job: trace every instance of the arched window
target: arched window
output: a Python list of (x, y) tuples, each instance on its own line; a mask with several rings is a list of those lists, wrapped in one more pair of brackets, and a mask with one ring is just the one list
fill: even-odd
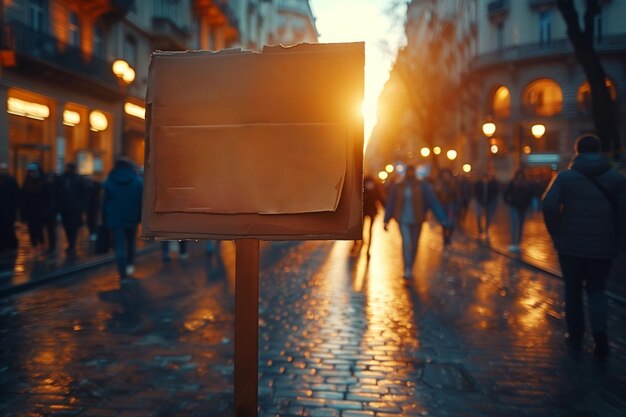
[(558, 83), (550, 79), (541, 79), (531, 82), (525, 89), (523, 95), (523, 103), (525, 111), (530, 114), (538, 116), (552, 116), (561, 112), (563, 104), (563, 96), (562, 91)]
[[(577, 98), (577, 102), (579, 111), (584, 114), (588, 114), (592, 112), (591, 93), (590, 83), (586, 80), (578, 87)], [(605, 83), (606, 87), (609, 89), (612, 100), (617, 100), (617, 91), (614, 84), (610, 79), (606, 78)]]
[(510, 116), (511, 97), (510, 92), (508, 88), (504, 86), (500, 86), (493, 92), (491, 106), (491, 113), (497, 118), (506, 118)]

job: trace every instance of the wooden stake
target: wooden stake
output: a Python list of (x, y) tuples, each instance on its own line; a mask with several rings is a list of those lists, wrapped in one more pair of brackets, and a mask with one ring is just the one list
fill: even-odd
[(255, 239), (236, 240), (236, 269), (235, 292), (235, 350), (234, 367), (235, 371), (234, 384), (234, 417), (256, 417), (258, 400), (258, 311), (259, 287), (258, 283), (259, 277), (259, 241)]

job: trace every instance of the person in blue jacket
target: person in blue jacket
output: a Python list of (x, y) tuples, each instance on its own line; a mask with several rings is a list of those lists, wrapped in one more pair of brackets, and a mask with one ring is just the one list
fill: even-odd
[(140, 223), (142, 202), (143, 182), (138, 174), (134, 162), (124, 158), (119, 158), (115, 163), (114, 169), (110, 172), (103, 186), (103, 220), (108, 229), (113, 230), (114, 244), (118, 268), (121, 279), (133, 274), (134, 270), (133, 262), (134, 258), (136, 234), (138, 224)]
[(384, 228), (387, 232), (389, 220), (393, 218), (399, 224), (402, 238), (404, 269), (404, 277), (408, 279), (412, 278), (412, 273), (417, 253), (422, 224), (426, 220), (426, 216), (429, 210), (433, 211), (438, 220), (444, 228), (448, 227), (449, 221), (439, 202), (431, 185), (425, 181), (421, 181), (416, 178), (416, 168), (410, 165), (406, 167), (404, 179), (392, 185), (390, 191), (385, 211)]
[(624, 231), (626, 227), (626, 178), (611, 167), (607, 158), (601, 154), (601, 145), (599, 139), (592, 135), (584, 135), (575, 142), (576, 156), (569, 168), (556, 176), (543, 197), (544, 220), (558, 254), (565, 285), (565, 309), (568, 334), (567, 342), (570, 348), (576, 351), (581, 349), (584, 336), (585, 324), (583, 301), (583, 287), (587, 294), (589, 313), (595, 346), (594, 355), (602, 361), (609, 353), (607, 326), (608, 307), (605, 291), (605, 286), (613, 261), (619, 250), (624, 250)]

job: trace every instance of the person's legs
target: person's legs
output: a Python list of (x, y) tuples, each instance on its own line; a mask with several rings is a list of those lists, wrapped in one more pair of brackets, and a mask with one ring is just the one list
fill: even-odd
[(56, 250), (57, 236), (57, 222), (56, 215), (50, 215), (45, 224), (48, 240), (48, 250), (51, 254)]
[(412, 262), (412, 248), (413, 250), (411, 231), (411, 225), (401, 223), (400, 228), (402, 239), (403, 258), (404, 264), (404, 276), (406, 277), (410, 276), (411, 272)]
[(596, 348), (595, 353), (599, 358), (603, 358), (608, 354), (609, 350), (607, 332), (608, 303), (605, 291), (606, 282), (610, 272), (612, 263), (612, 259), (585, 259), (586, 278), (585, 285), (587, 294), (590, 320)]
[(170, 247), (169, 241), (163, 241), (161, 242), (162, 252), (162, 259), (165, 263), (166, 262), (170, 261), (170, 257), (169, 253)]
[(115, 250), (118, 271), (120, 275), (121, 279), (126, 278), (126, 250), (125, 246), (126, 242), (126, 236), (125, 229), (121, 228), (117, 228), (113, 230)]
[(373, 230), (374, 216), (367, 216), (369, 219), (369, 230), (367, 248), (367, 254), (369, 257), (370, 253), (370, 250), (373, 237)]
[(584, 268), (580, 258), (573, 256), (563, 254), (559, 254), (559, 260), (565, 285), (565, 299), (566, 321), (568, 331), (572, 347), (579, 348), (582, 342), (585, 328), (582, 293), (583, 289), (584, 273)]
[(62, 214), (63, 227), (65, 231), (68, 245), (67, 250), (68, 255), (72, 255), (75, 254), (75, 248), (78, 231), (80, 224), (80, 212), (66, 212)]
[(126, 244), (126, 248), (127, 252), (126, 253), (127, 265), (132, 267), (133, 265), (135, 252), (136, 234), (136, 227), (132, 227), (124, 229)]
[(489, 203), (486, 208), (485, 211), (485, 233), (488, 235), (491, 222), (495, 213), (497, 201), (492, 201), (494, 202)]
[(411, 242), (410, 263), (410, 271), (412, 272), (415, 262), (417, 254), (420, 235), (421, 229), (421, 225), (410, 225)]
[(480, 234), (482, 234), (484, 229), (483, 228), (483, 222), (484, 206), (477, 202), (476, 205), (477, 226), (477, 227), (479, 235)]
[(526, 210), (520, 210), (519, 213), (519, 222), (518, 229), (517, 244), (520, 245), (523, 234), (524, 224), (525, 224)]
[(511, 244), (513, 246), (518, 245), (519, 227), (519, 210), (514, 207), (509, 207), (510, 221)]

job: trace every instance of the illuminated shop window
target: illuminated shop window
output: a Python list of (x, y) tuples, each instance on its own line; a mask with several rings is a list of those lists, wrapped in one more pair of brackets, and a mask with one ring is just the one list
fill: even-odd
[[(585, 81), (579, 86), (577, 94), (577, 102), (579, 111), (584, 114), (589, 114), (592, 110), (591, 94), (591, 90), (589, 82)], [(605, 83), (606, 87), (609, 89), (612, 100), (617, 100), (617, 91), (614, 84), (610, 79), (606, 78)]]
[(560, 85), (553, 80), (549, 79), (541, 79), (531, 82), (525, 89), (523, 95), (523, 103), (525, 111), (530, 114), (538, 116), (552, 116), (561, 113), (563, 105), (563, 95)]
[(492, 114), (497, 118), (506, 118), (510, 116), (511, 97), (510, 92), (508, 88), (504, 86), (500, 86), (494, 91), (492, 99)]

